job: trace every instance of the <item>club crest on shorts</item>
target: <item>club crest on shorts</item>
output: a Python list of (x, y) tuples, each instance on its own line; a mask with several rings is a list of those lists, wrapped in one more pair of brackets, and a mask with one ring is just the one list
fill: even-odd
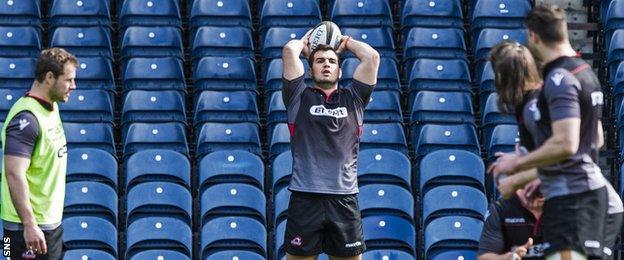
[(297, 246), (302, 246), (302, 242), (303, 242), (301, 237), (299, 236), (297, 236), (293, 238), (290, 243), (292, 244), (290, 245)]

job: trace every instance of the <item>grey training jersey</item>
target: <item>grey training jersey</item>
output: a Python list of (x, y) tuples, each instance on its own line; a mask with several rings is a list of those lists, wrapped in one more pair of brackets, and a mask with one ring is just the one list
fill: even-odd
[(321, 90), (305, 86), (303, 75), (291, 81), (283, 80), (283, 100), (288, 112), (288, 121), (291, 137), (291, 148), (293, 159), (292, 175), (289, 189), (294, 191), (329, 194), (353, 194), (358, 193), (357, 177), (357, 158), (362, 130), (364, 110), (369, 100), (374, 87), (354, 80), (351, 84), (343, 88), (339, 88), (327, 97)]

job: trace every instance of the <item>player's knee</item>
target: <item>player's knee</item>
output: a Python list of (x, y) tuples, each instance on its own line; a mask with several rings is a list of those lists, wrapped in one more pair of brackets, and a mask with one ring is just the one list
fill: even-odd
[(546, 260), (586, 260), (588, 259), (586, 255), (582, 253), (572, 250), (568, 250), (564, 251), (561, 251), (551, 254), (546, 257)]

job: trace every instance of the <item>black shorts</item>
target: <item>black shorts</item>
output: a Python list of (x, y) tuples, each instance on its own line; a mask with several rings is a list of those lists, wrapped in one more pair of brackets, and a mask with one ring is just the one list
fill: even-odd
[[(47, 251), (46, 255), (36, 255), (36, 258), (28, 258), (28, 256), (33, 254), (27, 250), (24, 239), (23, 231), (11, 231), (4, 229), (4, 237), (3, 242), (6, 247), (7, 243), (10, 247), (10, 251), (11, 259), (24, 259), (53, 260), (62, 259), (64, 255), (63, 238), (63, 230), (62, 225), (53, 230), (43, 230), (44, 236), (46, 241)], [(8, 243), (7, 238), (11, 241)], [(21, 256), (25, 255), (25, 257)]]
[(614, 259), (615, 251), (614, 247), (618, 236), (621, 230), (623, 217), (623, 213), (616, 213), (614, 214), (608, 214), (608, 215), (605, 227), (605, 238), (604, 244), (605, 250), (604, 248), (605, 258), (603, 259)]
[(299, 256), (310, 256), (317, 255), (323, 252), (331, 256), (342, 257), (356, 256), (364, 252), (366, 248), (363, 237), (362, 221), (358, 204), (357, 194), (349, 195), (332, 195), (296, 192), (292, 192), (289, 203), (287, 224), (284, 242), (284, 247), (289, 254)]
[(580, 193), (555, 197), (545, 201), (544, 205), (542, 221), (543, 227), (543, 239), (545, 243), (545, 255), (547, 256), (553, 253), (566, 250), (573, 250), (586, 255), (591, 259), (601, 259), (603, 256), (604, 239), (608, 205), (608, 197), (606, 188), (598, 189)]

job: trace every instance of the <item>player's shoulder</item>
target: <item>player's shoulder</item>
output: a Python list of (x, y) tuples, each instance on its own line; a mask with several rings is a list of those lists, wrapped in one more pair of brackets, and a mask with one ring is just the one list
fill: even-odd
[(580, 88), (580, 83), (576, 76), (568, 70), (564, 68), (559, 67), (551, 70), (548, 73), (545, 77), (544, 86), (546, 89), (551, 88), (558, 88), (564, 86), (573, 86), (576, 88)]

